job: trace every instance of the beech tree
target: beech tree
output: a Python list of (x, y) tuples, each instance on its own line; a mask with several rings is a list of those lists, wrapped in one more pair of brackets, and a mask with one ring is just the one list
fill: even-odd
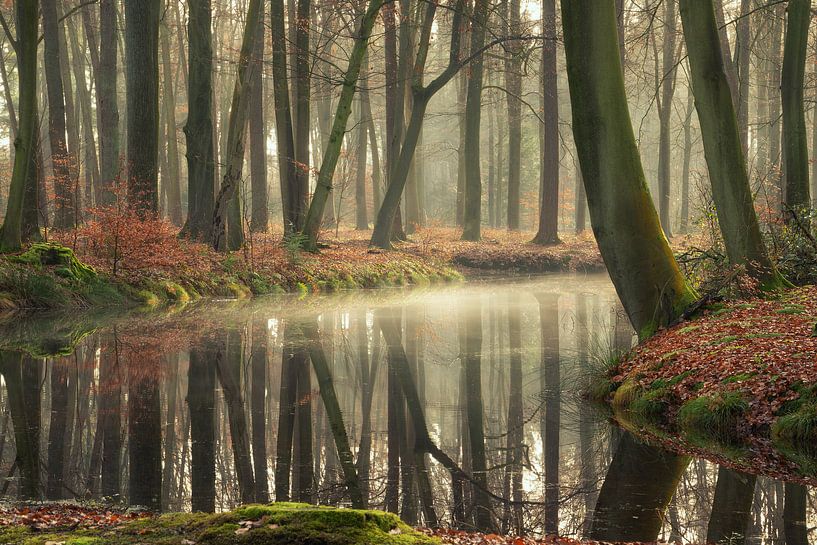
[(763, 288), (768, 290), (780, 288), (786, 284), (769, 257), (764, 245), (755, 210), (730, 87), (724, 67), (713, 0), (680, 0), (680, 10), (688, 54), (695, 103), (701, 128), (712, 190), (718, 221), (730, 262), (745, 267), (749, 275), (757, 279)]
[(128, 197), (130, 205), (144, 218), (158, 213), (158, 153), (159, 119), (159, 82), (158, 41), (161, 0), (129, 0), (125, 5), (125, 27), (127, 119), (127, 154), (126, 167), (128, 175)]
[(617, 24), (614, 0), (562, 0), (562, 17), (573, 120), (573, 131), (588, 201), (592, 226), (601, 253), (617, 292), (633, 325), (641, 338), (649, 337), (659, 328), (673, 322), (697, 297), (681, 273), (662, 230), (647, 187), (630, 120), (617, 40)]
[(37, 136), (37, 55), (39, 10), (37, 1), (16, 1), (15, 8), (17, 35), (15, 41), (18, 69), (18, 129), (14, 141), (15, 155), (5, 217), (0, 234), (0, 251), (15, 251), (21, 247), (23, 240), (23, 232), (28, 231), (28, 226), (24, 225), (24, 208), (27, 186), (33, 178), (28, 175), (34, 158), (34, 140)]

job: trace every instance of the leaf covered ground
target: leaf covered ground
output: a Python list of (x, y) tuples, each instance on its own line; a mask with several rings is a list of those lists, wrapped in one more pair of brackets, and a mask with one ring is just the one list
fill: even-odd
[[(700, 317), (661, 332), (638, 346), (610, 371), (612, 393), (608, 398), (629, 422), (674, 450), (697, 455), (715, 452), (716, 460), (745, 471), (758, 472), (790, 478), (796, 474), (810, 482), (817, 482), (817, 465), (813, 447), (817, 431), (817, 286), (792, 289), (771, 299), (753, 298), (713, 306)], [(716, 440), (722, 446), (713, 448), (706, 439)]]

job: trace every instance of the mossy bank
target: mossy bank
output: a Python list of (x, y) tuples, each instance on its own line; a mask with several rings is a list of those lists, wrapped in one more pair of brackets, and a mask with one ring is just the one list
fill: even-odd
[(0, 311), (109, 307), (135, 307), (156, 308), (171, 304), (183, 303), (203, 297), (249, 298), (253, 296), (290, 292), (305, 293), (415, 285), (460, 281), (463, 277), (452, 268), (437, 260), (401, 255), (394, 259), (348, 260), (314, 257), (296, 260), (271, 267), (251, 267), (245, 259), (230, 254), (216, 261), (208, 259), (206, 267), (181, 267), (134, 271), (124, 274), (100, 270), (81, 261), (70, 248), (50, 243), (35, 243), (20, 254), (0, 256)]
[(744, 446), (764, 441), (782, 451), (812, 458), (817, 465), (817, 357), (817, 287), (805, 287), (788, 291), (771, 298), (751, 299), (712, 306), (700, 317), (657, 334), (626, 355), (599, 376), (590, 395), (610, 404), (618, 420), (637, 431), (643, 430), (658, 438), (677, 434), (690, 444), (737, 452)]
[(43, 545), (50, 543), (61, 543), (65, 545), (159, 545), (226, 545), (230, 544), (263, 545), (436, 545), (439, 541), (416, 532), (393, 514), (370, 510), (339, 509), (290, 503), (276, 503), (267, 505), (248, 505), (227, 513), (215, 514), (193, 513), (176, 513), (138, 518), (121, 524), (100, 528), (92, 523), (86, 526), (81, 522), (74, 528), (49, 528), (45, 530), (24, 524), (0, 526), (0, 544)]

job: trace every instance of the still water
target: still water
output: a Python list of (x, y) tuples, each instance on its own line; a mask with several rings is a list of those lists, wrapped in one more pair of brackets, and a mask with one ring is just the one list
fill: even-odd
[(0, 498), (7, 501), (38, 499), (100, 500), (165, 510), (225, 510), (245, 502), (283, 500), (389, 509), (416, 525), (445, 525), (506, 533), (652, 541), (656, 539), (700, 543), (724, 533), (745, 533), (752, 543), (802, 543), (815, 519), (811, 489), (763, 477), (753, 478), (698, 459), (690, 460), (642, 443), (610, 423), (607, 413), (582, 400), (579, 394), (594, 369), (635, 340), (606, 275), (556, 275), (532, 280), (413, 290), (387, 290), (305, 298), (284, 296), (250, 302), (220, 301), (194, 306), (160, 317), (45, 317), (34, 320), (8, 319), (0, 323), (4, 350), (0, 351)]

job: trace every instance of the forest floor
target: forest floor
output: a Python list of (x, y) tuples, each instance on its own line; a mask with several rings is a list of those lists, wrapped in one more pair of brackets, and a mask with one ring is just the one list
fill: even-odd
[[(146, 222), (137, 226), (107, 228), (96, 226), (76, 232), (63, 233), (52, 241), (74, 250), (76, 256), (58, 256), (51, 246), (36, 245), (20, 255), (0, 257), (0, 310), (40, 309), (111, 306), (158, 307), (201, 297), (242, 297), (287, 292), (328, 292), (348, 289), (430, 284), (460, 280), (464, 277), (495, 275), (512, 276), (574, 271), (604, 271), (604, 266), (591, 234), (569, 237), (557, 246), (530, 245), (531, 233), (510, 233), (504, 230), (486, 230), (481, 242), (460, 242), (458, 230), (441, 228), (424, 229), (388, 251), (369, 248), (369, 231), (346, 230), (323, 237), (324, 247), (316, 254), (301, 251), (278, 233), (253, 235), (242, 251), (223, 254), (215, 252), (207, 245), (179, 239), (173, 229), (164, 222)], [(73, 269), (85, 271), (77, 277)], [(94, 269), (86, 272), (83, 264)]]
[(443, 529), (414, 529), (406, 525), (395, 515), (378, 511), (366, 511), (307, 506), (303, 504), (277, 504), (245, 506), (230, 512), (218, 514), (190, 513), (174, 513), (158, 516), (143, 513), (59, 503), (55, 504), (9, 507), (0, 507), (0, 544), (31, 545), (152, 545), (218, 545), (225, 544), (280, 545), (296, 545), (322, 543), (341, 545), (365, 543), (371, 545), (577, 545), (583, 543), (601, 543), (554, 537), (539, 539)]
[(596, 397), (604, 397), (610, 402), (617, 417), (625, 426), (646, 433), (674, 450), (699, 455), (714, 451), (717, 460), (747, 472), (782, 475), (788, 478), (797, 475), (811, 484), (817, 483), (817, 355), (817, 285), (789, 290), (770, 298), (753, 298), (712, 305), (699, 317), (661, 332), (641, 344), (608, 369), (606, 380), (595, 387)]

